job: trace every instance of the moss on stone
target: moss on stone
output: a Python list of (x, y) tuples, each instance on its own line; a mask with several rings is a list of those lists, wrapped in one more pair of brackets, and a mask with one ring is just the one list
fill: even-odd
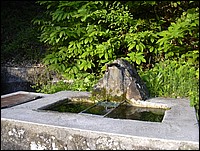
[(101, 88), (101, 89), (94, 91), (93, 92), (92, 90), (91, 97), (90, 99), (94, 101), (98, 100), (99, 101), (117, 102), (120, 102), (126, 99), (125, 95), (126, 93), (121, 94), (123, 95), (118, 96), (114, 95), (116, 96), (111, 95), (112, 91), (113, 90), (109, 90), (108, 94), (105, 88)]

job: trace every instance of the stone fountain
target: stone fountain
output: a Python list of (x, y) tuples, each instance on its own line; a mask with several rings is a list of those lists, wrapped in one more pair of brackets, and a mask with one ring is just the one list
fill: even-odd
[[(195, 115), (195, 109), (190, 107), (189, 100), (185, 99), (159, 98), (149, 98), (149, 93), (144, 83), (137, 73), (136, 69), (125, 60), (118, 59), (107, 65), (107, 69), (102, 79), (95, 85), (92, 93), (88, 92), (70, 91), (61, 91), (54, 94), (45, 94), (21, 91), (1, 96), (1, 100), (4, 104), (1, 109), (1, 149), (4, 150), (90, 150), (199, 150), (199, 129), (198, 122)], [(113, 117), (117, 114), (117, 108), (121, 106), (125, 101), (128, 105), (128, 107), (133, 106), (145, 108), (155, 108), (166, 109), (162, 121), (156, 122), (136, 120)], [(69, 107), (75, 104), (80, 100), (86, 100), (91, 102), (90, 98), (95, 98), (97, 102), (93, 102), (94, 104), (88, 108), (82, 109), (77, 112), (60, 112), (50, 109), (63, 103)], [(87, 114), (87, 110), (103, 105), (109, 110), (103, 115)], [(137, 110), (124, 107), (124, 110), (128, 116)], [(111, 110), (108, 109), (110, 106)], [(15, 100), (17, 100), (17, 105)]]

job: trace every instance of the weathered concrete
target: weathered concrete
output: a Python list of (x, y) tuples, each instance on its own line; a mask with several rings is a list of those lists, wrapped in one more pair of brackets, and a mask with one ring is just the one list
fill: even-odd
[(165, 150), (186, 150), (190, 149), (195, 150), (199, 150), (199, 128), (194, 108), (189, 106), (189, 100), (185, 99), (152, 98), (145, 101), (146, 102), (170, 107), (171, 109), (166, 111), (164, 118), (162, 122), (151, 122), (123, 119), (116, 119), (72, 113), (62, 113), (46, 111), (38, 111), (38, 109), (64, 99), (75, 97), (86, 97), (91, 96), (89, 92), (62, 91), (54, 94), (47, 95), (42, 98), (26, 103), (9, 108), (1, 110), (1, 150), (10, 149), (35, 149), (50, 149), (48, 150), (57, 149), (70, 149), (74, 150), (81, 149), (105, 150), (106, 149), (133, 150), (137, 149), (146, 150), (154, 149)]

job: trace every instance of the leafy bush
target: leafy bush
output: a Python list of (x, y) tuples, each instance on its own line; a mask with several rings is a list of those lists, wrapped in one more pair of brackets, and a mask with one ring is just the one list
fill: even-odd
[[(94, 1), (96, 2), (78, 1), (74, 2), (68, 1), (38, 1), (39, 4), (46, 6), (47, 10), (44, 17), (34, 20), (34, 23), (39, 25), (41, 32), (40, 40), (45, 43), (51, 45), (50, 50), (50, 54), (43, 61), (55, 70), (57, 70), (70, 78), (78, 77), (80, 73), (102, 73), (105, 69), (105, 64), (121, 57), (125, 58), (130, 61), (139, 65), (143, 63), (154, 63), (161, 60), (166, 57), (166, 59), (170, 57), (183, 57), (194, 56), (195, 65), (198, 59), (198, 52), (196, 51), (198, 47), (198, 17), (199, 19), (198, 7), (192, 8), (184, 8), (185, 2), (170, 3), (170, 2), (132, 2), (124, 2)], [(158, 16), (152, 8), (156, 7), (157, 4), (166, 6), (170, 5), (170, 9), (174, 8), (175, 4), (188, 10), (187, 11), (179, 10), (178, 11), (180, 15), (173, 14), (174, 19), (170, 21), (168, 28), (163, 25), (166, 19), (162, 19), (166, 14), (163, 16)], [(140, 14), (140, 18), (132, 13), (133, 5), (139, 10), (144, 7), (148, 8), (146, 14), (151, 14), (150, 18), (146, 19), (140, 19), (144, 17)], [(154, 20), (156, 16), (160, 20)]]

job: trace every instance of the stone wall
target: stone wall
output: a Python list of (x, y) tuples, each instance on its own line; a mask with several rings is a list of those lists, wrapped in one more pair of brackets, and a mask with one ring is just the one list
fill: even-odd
[(38, 77), (42, 76), (49, 79), (50, 77), (49, 72), (46, 71), (45, 67), (1, 67), (1, 82), (5, 83), (18, 82), (28, 82), (35, 83)]
[(175, 148), (179, 150), (189, 149), (196, 150), (197, 146), (191, 144), (191, 142), (183, 142), (165, 141), (161, 139), (160, 140), (156, 139), (150, 139), (125, 135), (118, 135), (110, 133), (106, 133), (93, 131), (87, 131), (76, 129), (69, 128), (65, 127), (60, 127), (49, 125), (25, 122), (21, 121), (7, 120), (1, 119), (1, 150), (159, 150), (166, 149)]
[(45, 82), (58, 78), (58, 75), (55, 73), (51, 71), (49, 71), (44, 67), (39, 67), (35, 66), (31, 67), (2, 67), (1, 65), (1, 89), (2, 87), (1, 95), (18, 91), (29, 91), (34, 92), (34, 90), (31, 86), (41, 81), (45, 83)]

